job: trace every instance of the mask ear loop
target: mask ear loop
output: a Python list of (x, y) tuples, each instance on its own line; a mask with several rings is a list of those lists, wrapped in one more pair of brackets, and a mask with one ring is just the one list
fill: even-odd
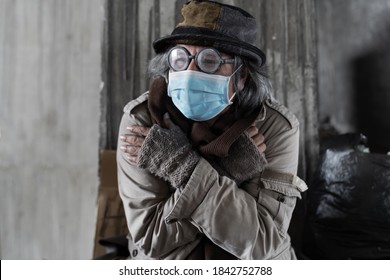
[[(233, 81), (233, 85), (235, 89), (235, 90), (232, 96), (229, 100), (229, 103), (230, 105), (233, 104), (233, 101), (232, 101), (237, 94), (237, 91), (238, 89), (236, 85), (235, 81)], [(241, 63), (237, 68), (229, 77), (229, 83), (231, 79), (236, 73), (243, 65), (243, 63)], [(235, 59), (236, 61), (236, 56)]]
[[(235, 82), (236, 81), (233, 81), (233, 85), (235, 89), (234, 93), (233, 94), (229, 100), (229, 105), (233, 104), (233, 100), (237, 93), (237, 88)], [(244, 65), (242, 64), (241, 63), (239, 67), (237, 67), (237, 68), (229, 77), (229, 84), (231, 79), (234, 75), (235, 75), (238, 70)]]
[(229, 105), (233, 104), (233, 100), (236, 95), (237, 92), (235, 91), (232, 96), (229, 100)]
[(242, 62), (238, 68), (237, 66), (237, 69), (229, 76), (231, 77), (243, 66)]

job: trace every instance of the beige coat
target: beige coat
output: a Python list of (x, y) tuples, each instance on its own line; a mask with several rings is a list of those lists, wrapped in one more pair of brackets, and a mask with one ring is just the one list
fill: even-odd
[[(260, 176), (238, 186), (233, 180), (219, 175), (213, 167), (204, 159), (200, 160), (184, 188), (174, 189), (166, 182), (156, 177), (149, 172), (127, 162), (125, 153), (118, 148), (117, 155), (119, 191), (124, 207), (129, 230), (129, 248), (132, 259), (185, 259), (200, 241), (203, 235), (239, 259), (294, 259), (295, 255), (291, 247), (290, 238), (287, 232), (296, 200), (301, 197), (300, 192), (306, 190), (306, 184), (296, 176), (298, 161), (299, 127), (297, 119), (284, 107), (274, 102), (268, 101), (265, 106), (256, 123), (260, 133), (264, 135), (267, 148), (265, 154), (268, 164)], [(147, 92), (126, 105), (120, 127), (120, 135), (127, 134), (126, 126), (132, 125), (152, 126), (147, 110)], [(123, 143), (118, 143), (119, 148)]]

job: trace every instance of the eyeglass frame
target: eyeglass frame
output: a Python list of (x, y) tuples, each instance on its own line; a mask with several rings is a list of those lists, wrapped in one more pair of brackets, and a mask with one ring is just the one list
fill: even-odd
[[(180, 46), (175, 46), (170, 49), (168, 53), (168, 64), (171, 69), (176, 72), (183, 71), (187, 70), (190, 64), (191, 64), (191, 60), (194, 60), (197, 67), (200, 71), (209, 74), (214, 74), (220, 69), (223, 64), (234, 64), (238, 61), (237, 60), (235, 55), (234, 58), (223, 58), (219, 51), (217, 49), (208, 47), (202, 49), (194, 55), (190, 55), (192, 54), (184, 47)], [(219, 65), (214, 72), (207, 72), (203, 70), (202, 70), (197, 61), (200, 53), (205, 50), (210, 50), (215, 51), (219, 58)], [(187, 66), (182, 70), (175, 70), (172, 66), (170, 60), (171, 53), (176, 49), (182, 49), (186, 53), (189, 60)]]

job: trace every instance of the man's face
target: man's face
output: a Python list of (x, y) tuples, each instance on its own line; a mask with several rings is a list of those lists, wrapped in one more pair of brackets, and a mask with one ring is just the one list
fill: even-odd
[[(234, 64), (232, 63), (224, 63), (226, 64), (221, 64), (219, 68), (215, 73), (209, 75), (214, 75), (229, 76), (233, 74)], [(191, 56), (194, 56), (203, 49), (205, 49), (206, 48), (202, 46), (190, 45), (179, 44), (181, 45), (177, 45), (184, 48), (188, 51)], [(201, 71), (198, 67), (195, 62), (195, 59), (192, 59), (186, 70), (199, 71)], [(230, 80), (229, 87), (229, 98), (231, 98), (232, 97), (234, 92), (234, 88), (232, 80)], [(235, 59), (232, 56), (222, 52), (220, 52), (221, 57), (224, 59)]]

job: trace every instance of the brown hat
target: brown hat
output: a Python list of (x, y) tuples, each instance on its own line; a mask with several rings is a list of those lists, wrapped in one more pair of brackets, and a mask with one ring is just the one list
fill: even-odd
[(153, 42), (153, 47), (157, 54), (165, 51), (171, 46), (178, 44), (189, 44), (213, 47), (221, 51), (249, 58), (253, 60), (260, 66), (265, 63), (265, 54), (253, 44), (255, 44), (257, 30), (255, 18), (245, 11), (237, 7), (220, 3), (213, 1), (206, 1), (194, 0), (189, 2), (182, 7), (181, 13), (183, 17), (183, 21), (179, 23), (170, 35), (160, 38)]

